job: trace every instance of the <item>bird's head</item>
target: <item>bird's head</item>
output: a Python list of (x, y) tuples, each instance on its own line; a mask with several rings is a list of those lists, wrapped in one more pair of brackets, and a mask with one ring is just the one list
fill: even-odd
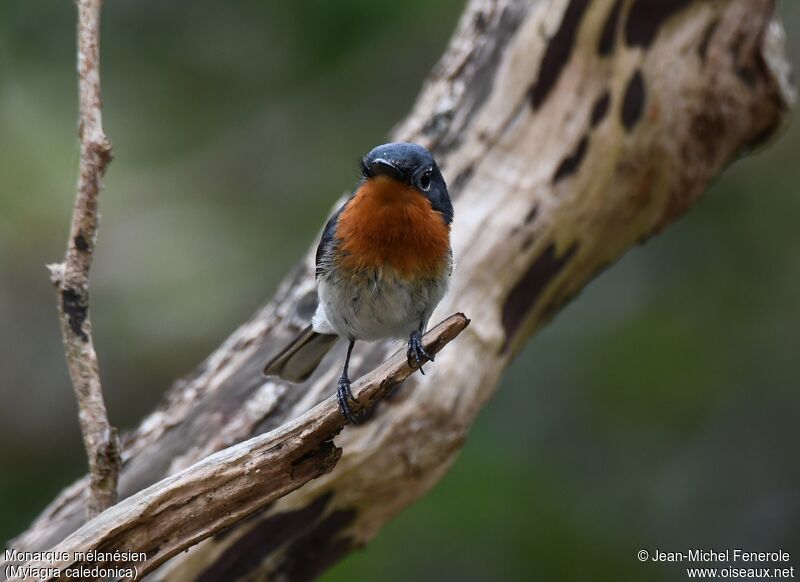
[(389, 180), (404, 188), (412, 188), (429, 200), (433, 209), (441, 213), (447, 225), (452, 222), (453, 210), (445, 181), (431, 153), (424, 147), (411, 143), (388, 143), (376, 147), (363, 157), (360, 164), (362, 176), (365, 182), (376, 180)]

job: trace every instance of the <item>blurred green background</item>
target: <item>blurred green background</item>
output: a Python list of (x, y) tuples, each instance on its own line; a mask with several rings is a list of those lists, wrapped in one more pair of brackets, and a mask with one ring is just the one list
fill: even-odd
[[(730, 168), (686, 218), (603, 274), (518, 356), (499, 392), (481, 416), (457, 464), (432, 493), (389, 525), (376, 541), (325, 576), (329, 580), (523, 580), (684, 580), (679, 566), (640, 565), (635, 554), (641, 548), (673, 551), (694, 548), (786, 549), (800, 567), (799, 379), (800, 309), (800, 129), (795, 125), (771, 148)], [(187, 372), (269, 297), (286, 271), (308, 248), (336, 198), (354, 183), (357, 156), (383, 140), (391, 127), (408, 111), (423, 79), (441, 53), (463, 5), (460, 0), (389, 2), (358, 0), (284, 2), (112, 0), (104, 10), (102, 54), (106, 128), (116, 151), (101, 201), (102, 223), (92, 281), (92, 315), (112, 422), (130, 429), (155, 405), (171, 381)], [(53, 293), (44, 266), (63, 255), (77, 171), (74, 5), (60, 0), (4, 0), (0, 13), (0, 540), (20, 532), (58, 491), (84, 472), (85, 461), (60, 340)], [(782, 5), (792, 63), (800, 63), (800, 4), (793, 0)], [(308, 157), (323, 164), (317, 172), (306, 171)]]

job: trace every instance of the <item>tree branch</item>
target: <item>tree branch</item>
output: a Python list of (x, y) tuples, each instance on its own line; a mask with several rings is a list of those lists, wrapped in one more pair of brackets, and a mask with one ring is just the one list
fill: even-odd
[(78, 53), (80, 166), (77, 190), (65, 260), (61, 264), (49, 265), (52, 281), (59, 293), (59, 312), (68, 368), (78, 403), (80, 426), (88, 459), (90, 475), (90, 492), (86, 506), (87, 515), (91, 518), (115, 503), (120, 463), (119, 444), (116, 429), (110, 425), (103, 396), (96, 353), (93, 344), (91, 322), (89, 316), (89, 273), (92, 262), (98, 224), (98, 199), (101, 189), (101, 179), (112, 158), (111, 143), (103, 132), (99, 61), (99, 31), (102, 0), (78, 0)]
[[(272, 431), (216, 453), (128, 498), (91, 520), (53, 549), (55, 555), (68, 555), (70, 559), (27, 563), (24, 567), (81, 568), (110, 567), (114, 568), (135, 567), (139, 576), (151, 571), (173, 555), (255, 513), (279, 498), (333, 469), (343, 453), (332, 441), (346, 423), (334, 397), (330, 397), (298, 418)], [(352, 388), (360, 403), (353, 410), (369, 409), (416, 370), (408, 364), (404, 347), (377, 368), (353, 383)], [(467, 327), (469, 320), (461, 313), (450, 316), (423, 337), (425, 348), (435, 354)], [(144, 555), (127, 560), (75, 558), (77, 552), (86, 553), (91, 550), (110, 555), (123, 550)]]

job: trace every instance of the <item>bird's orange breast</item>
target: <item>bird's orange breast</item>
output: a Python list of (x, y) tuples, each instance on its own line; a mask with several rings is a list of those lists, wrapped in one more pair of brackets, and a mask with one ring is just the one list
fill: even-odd
[(416, 189), (384, 176), (378, 176), (364, 182), (340, 216), (336, 233), (342, 252), (339, 259), (341, 267), (353, 271), (366, 268), (392, 267), (403, 278), (433, 277), (439, 276), (448, 263), (450, 254), (449, 227), (438, 212), (434, 211), (429, 200)]

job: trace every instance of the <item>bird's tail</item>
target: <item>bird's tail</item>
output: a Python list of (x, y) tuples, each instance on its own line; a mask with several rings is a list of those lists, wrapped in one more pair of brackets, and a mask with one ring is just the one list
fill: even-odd
[(330, 349), (331, 349), (338, 339), (338, 335), (316, 333), (310, 324), (283, 350), (264, 367), (264, 375), (275, 375), (291, 382), (303, 382), (310, 376)]

